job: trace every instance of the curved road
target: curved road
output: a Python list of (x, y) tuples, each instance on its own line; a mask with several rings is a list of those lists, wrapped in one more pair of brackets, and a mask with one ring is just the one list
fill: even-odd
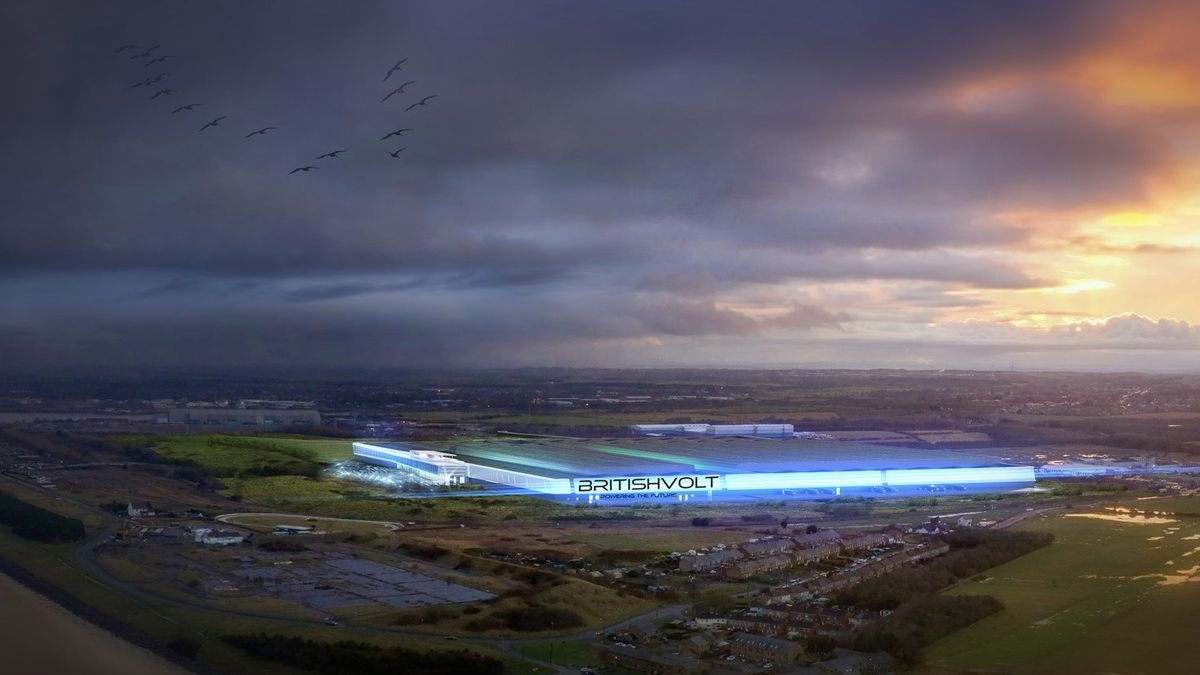
[[(325, 626), (324, 620), (293, 618), (251, 611), (216, 608), (202, 602), (185, 600), (159, 595), (118, 578), (98, 564), (94, 549), (111, 539), (114, 529), (113, 514), (65, 494), (57, 497), (103, 517), (106, 524), (74, 548), (73, 555), (85, 574), (93, 580), (135, 599), (147, 610), (164, 621), (175, 624), (180, 622), (155, 608), (155, 604), (216, 616), (234, 616), (286, 625), (309, 626)], [(507, 653), (514, 658), (534, 662), (556, 673), (577, 673), (578, 669), (561, 666), (526, 655), (521, 650), (522, 645), (572, 641), (597, 642), (595, 628), (576, 632), (530, 638), (502, 638), (458, 637), (459, 642), (495, 648)], [(632, 616), (603, 628), (600, 632), (606, 633), (621, 627), (636, 626), (645, 631), (652, 631), (655, 620), (679, 618), (691, 603), (681, 603)], [(399, 523), (388, 521), (370, 521), (272, 512), (223, 514), (216, 519), (226, 523), (228, 518), (239, 516), (282, 516), (302, 518), (314, 517), (325, 520), (404, 527)], [(399, 635), (429, 639), (437, 636), (422, 630), (352, 624), (353, 630), (384, 635)], [(39, 487), (22, 481), (15, 481), (30, 487)]]

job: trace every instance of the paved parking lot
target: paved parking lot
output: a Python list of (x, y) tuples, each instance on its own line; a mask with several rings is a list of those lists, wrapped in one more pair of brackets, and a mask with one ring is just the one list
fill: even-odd
[(402, 609), (446, 604), (482, 601), (493, 598), (492, 594), (367, 559), (329, 556), (311, 560), (298, 561), (289, 565), (249, 563), (235, 570), (233, 574), (244, 581), (256, 585), (262, 579), (261, 590), (278, 597), (323, 611), (339, 608), (379, 604)]

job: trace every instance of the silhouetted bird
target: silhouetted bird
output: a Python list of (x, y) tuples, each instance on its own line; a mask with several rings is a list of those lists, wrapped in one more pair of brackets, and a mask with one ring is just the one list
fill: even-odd
[(138, 56), (138, 58), (142, 58), (149, 57), (152, 53), (161, 46), (156, 44), (148, 49)]
[(432, 99), (437, 97), (437, 95), (431, 95), (423, 98), (419, 101), (412, 104), (405, 109), (406, 112), (411, 110), (416, 107), (426, 105), (428, 101)]
[(406, 57), (397, 62), (388, 72), (384, 79), (385, 82), (389, 77), (390, 79), (391, 74), (400, 70), (402, 65), (409, 59)]
[(191, 103), (179, 107), (172, 111), (172, 114), (174, 114), (184, 110), (191, 111), (196, 107), (202, 105), (198, 103)]
[(147, 67), (156, 63), (164, 62), (173, 57), (168, 55), (165, 55), (152, 59), (143, 65)]
[(157, 83), (166, 77), (170, 76), (170, 73), (161, 73), (146, 81), (150, 84), (155, 84)]
[(336, 150), (321, 155), (314, 158), (318, 160), (326, 158), (336, 158), (342, 153), (346, 152), (346, 150)]
[(299, 167), (289, 172), (289, 175), (294, 174), (298, 172), (308, 172), (315, 169), (317, 169), (320, 167), (312, 166), (305, 166), (303, 167)]
[(134, 84), (129, 88), (135, 88), (143, 86), (149, 86), (153, 83), (151, 79), (149, 78), (146, 79)]
[(256, 135), (265, 135), (269, 130), (273, 130), (279, 128), (274, 126), (269, 126), (251, 132), (243, 138), (249, 138)]
[(120, 47), (116, 49), (113, 53), (118, 54), (131, 49), (136, 49), (137, 45), (132, 44), (128, 44)]
[(380, 139), (381, 141), (394, 136), (402, 136), (406, 132), (412, 131), (414, 129), (404, 128), (391, 132)]
[(380, 102), (384, 102), (393, 96), (400, 93), (404, 93), (404, 89), (408, 86), (415, 83), (415, 81), (409, 81), (397, 88), (388, 93)]
[(398, 158), (400, 153), (407, 149), (405, 148), (407, 147), (402, 147), (393, 152), (392, 152), (388, 154), (394, 158)]
[(158, 98), (160, 96), (169, 95), (173, 95), (177, 90), (169, 89), (163, 89), (156, 92), (151, 98), (151, 100)]
[(199, 129), (200, 132), (210, 127), (215, 127), (220, 125), (221, 120), (226, 119), (227, 116), (221, 116), (211, 121)]

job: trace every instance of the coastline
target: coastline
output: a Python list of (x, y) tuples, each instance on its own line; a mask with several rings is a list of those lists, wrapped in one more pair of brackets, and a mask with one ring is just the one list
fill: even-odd
[(38, 579), (10, 561), (0, 559), (0, 623), (6, 627), (0, 634), (0, 653), (4, 654), (4, 672), (18, 675), (68, 672), (79, 675), (208, 675), (211, 671), (201, 669), (147, 639), (130, 626), (99, 613), (61, 591)]

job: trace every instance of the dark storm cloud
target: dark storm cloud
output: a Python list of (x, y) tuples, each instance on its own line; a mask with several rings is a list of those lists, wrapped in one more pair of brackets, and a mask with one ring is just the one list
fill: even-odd
[[(979, 211), (1008, 205), (1061, 206), (1138, 196), (1137, 176), (1170, 161), (1156, 134), (1066, 95), (1043, 91), (985, 115), (929, 105), (944, 90), (969, 79), (1052, 65), (1077, 54), (1118, 19), (1107, 2), (877, 3), (728, 2), (506, 3), (437, 1), (414, 3), (243, 2), (31, 3), (0, 8), (0, 77), (13, 104), (1, 107), (0, 281), (42, 334), (59, 331), (40, 354), (48, 360), (112, 355), (170, 362), (178, 349), (221, 361), (224, 351), (326, 363), (420, 357), (501, 361), (524, 349), (648, 338), (755, 335), (775, 329), (838, 331), (854, 312), (800, 302), (781, 319), (761, 320), (715, 305), (714, 296), (748, 286), (793, 281), (904, 280), (980, 288), (1029, 288), (1051, 284), (1001, 257), (963, 253), (962, 248), (1030, 246), (1031, 233)], [(92, 330), (72, 329), (70, 301), (22, 283), (45, 275), (94, 279), (96, 297), (137, 298), (138, 312), (117, 306)], [(111, 50), (122, 43), (162, 43), (174, 96), (163, 106), (130, 85), (150, 71)], [(439, 97), (411, 114), (381, 102), (385, 68), (405, 55), (412, 94)], [(170, 302), (223, 306), (228, 320), (193, 319)], [(377, 139), (399, 125), (417, 129), (395, 145)], [(378, 307), (396, 305), (405, 319), (380, 318)], [(182, 102), (203, 102), (197, 113), (169, 113)], [(268, 124), (280, 129), (248, 141), (243, 135)], [(319, 163), (312, 174), (287, 175), (291, 167)], [(223, 126), (198, 133), (201, 124), (223, 114)], [(346, 156), (318, 162), (312, 158), (339, 147)], [(258, 346), (283, 333), (278, 349)], [(38, 292), (53, 309), (34, 308)], [(385, 152), (407, 145), (400, 161)]]

